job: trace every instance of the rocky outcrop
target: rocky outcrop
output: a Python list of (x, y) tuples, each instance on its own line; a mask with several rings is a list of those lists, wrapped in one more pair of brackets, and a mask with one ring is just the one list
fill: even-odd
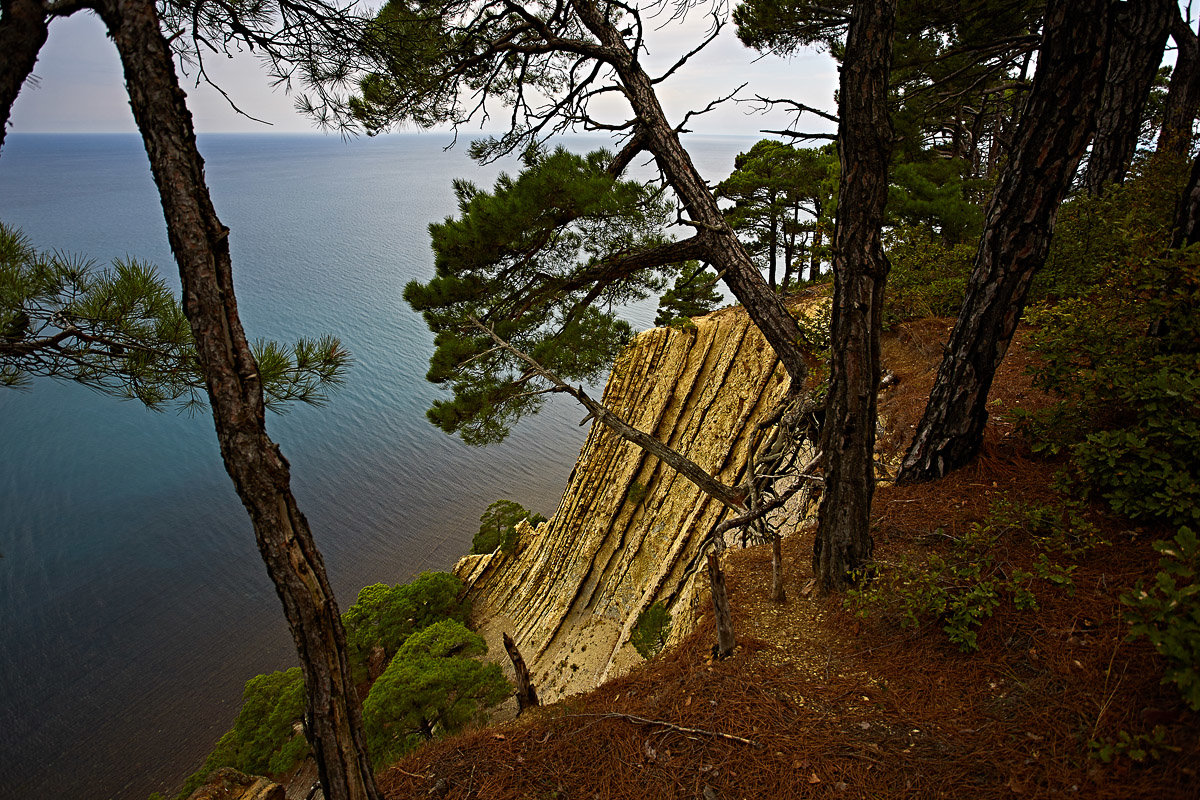
[(212, 773), (206, 782), (191, 794), (187, 800), (285, 800), (285, 788), (263, 777), (250, 776), (231, 768), (222, 768)]
[[(655, 601), (663, 601), (676, 619), (673, 636), (689, 630), (697, 608), (697, 553), (722, 508), (683, 477), (599, 424), (593, 425), (554, 517), (534, 530), (524, 525), (516, 552), (466, 557), (455, 568), (470, 588), (476, 627), (488, 640), (491, 652), (502, 657), (501, 632), (511, 633), (532, 671), (538, 692), (545, 702), (595, 686), (641, 660), (627, 641), (640, 613)], [(640, 334), (615, 365), (604, 392), (604, 402), (628, 422), (682, 452), (730, 486), (741, 481), (758, 427), (785, 394), (789, 380), (770, 347), (741, 310), (727, 309), (696, 320), (694, 330), (657, 329)]]

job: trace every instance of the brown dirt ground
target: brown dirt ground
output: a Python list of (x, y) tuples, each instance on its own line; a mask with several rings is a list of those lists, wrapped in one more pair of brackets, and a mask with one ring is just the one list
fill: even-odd
[[(1140, 798), (1169, 800), (1200, 797), (1200, 718), (1183, 707), (1173, 687), (1161, 685), (1162, 665), (1148, 644), (1128, 642), (1117, 595), (1157, 564), (1150, 543), (1165, 532), (1140, 529), (1095, 508), (1087, 516), (1113, 544), (1097, 548), (1077, 561), (1073, 591), (1040, 591), (1040, 610), (1020, 612), (1004, 603), (979, 631), (980, 652), (963, 655), (936, 626), (907, 630), (885, 615), (861, 622), (835, 597), (800, 596), (810, 574), (811, 531), (785, 538), (785, 566), (790, 577), (786, 603), (769, 601), (770, 548), (751, 548), (729, 554), (726, 570), (740, 645), (733, 657), (714, 663), (709, 654), (715, 637), (710, 617), (680, 646), (593, 691), (496, 727), (476, 730), (425, 746), (379, 776), (388, 800), (430, 796), (457, 798), (678, 798), (709, 800), (809, 798)], [(1029, 359), (1019, 335), (996, 381), (984, 450), (977, 462), (935, 484), (879, 490), (874, 508), (876, 557), (885, 562), (928, 551), (935, 527), (952, 536), (984, 518), (996, 498), (1053, 501), (1052, 479), (1058, 465), (1033, 459), (1006, 413), (1014, 407), (1032, 408), (1045, 402), (1024, 376)], [(881, 398), (880, 407), (892, 430), (882, 445), (902, 447), (923, 406), (950, 321), (928, 320), (899, 327), (884, 343), (885, 363), (901, 380)], [(1164, 724), (1174, 751), (1144, 765), (1121, 758), (1107, 765), (1088, 757), (1088, 741), (1125, 731), (1145, 733)], [(1006, 564), (1027, 565), (1036, 552), (1028, 534), (1014, 532), (1001, 542)]]

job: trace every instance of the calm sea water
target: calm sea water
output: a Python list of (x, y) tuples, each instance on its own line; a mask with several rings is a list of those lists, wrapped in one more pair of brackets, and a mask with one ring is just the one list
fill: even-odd
[[(210, 418), (147, 411), (70, 384), (42, 382), (25, 391), (0, 390), (0, 798), (144, 799), (153, 790), (169, 791), (198, 764), (238, 712), (242, 684), (256, 673), (293, 666), (296, 657), (277, 600), (255, 548), (252, 531), (221, 464)], [(446, 569), (466, 550), (484, 507), (504, 496), (552, 514), (586, 431), (576, 425), (582, 414), (570, 404), (556, 403), (498, 447), (474, 450), (430, 427), (423, 411), (439, 391), (423, 381), (432, 336), (400, 298), (404, 283), (433, 274), (425, 226), (455, 211), (450, 180), (465, 176), (486, 187), (504, 165), (479, 168), (459, 149), (444, 153), (447, 136), (407, 134), (346, 142), (316, 135), (209, 135), (200, 140), (218, 213), (230, 229), (241, 316), (250, 335), (284, 340), (330, 332), (340, 336), (356, 360), (346, 385), (325, 408), (301, 407), (267, 421), (293, 466), (294, 490), (312, 526), (343, 609), (366, 583), (404, 581), (423, 569)], [(140, 141), (135, 135), (9, 135), (0, 162), (0, 220), (23, 229), (38, 247), (88, 254), (103, 262), (127, 255), (154, 262), (177, 285), (160, 209)], [(753, 139), (713, 136), (688, 143), (708, 179), (720, 180)], [(654, 310), (644, 305), (627, 312), (643, 328)], [(567, 142), (576, 150), (602, 143), (582, 139)]]

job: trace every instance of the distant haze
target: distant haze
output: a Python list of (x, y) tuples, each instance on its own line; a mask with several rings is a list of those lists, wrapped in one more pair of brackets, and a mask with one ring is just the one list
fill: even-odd
[[(124, 88), (119, 60), (99, 18), (83, 10), (66, 19), (55, 20), (35, 70), (36, 81), (25, 85), (11, 115), (12, 130), (20, 132), (131, 132), (135, 129)], [(762, 56), (742, 46), (728, 25), (719, 38), (662, 86), (662, 100), (670, 117), (677, 120), (689, 109), (700, 109), (717, 97), (727, 95), (744, 82), (749, 83), (740, 96), (750, 98), (756, 94), (796, 100), (830, 110), (838, 73), (831, 59), (814, 51), (790, 60)], [(275, 88), (253, 55), (246, 53), (232, 59), (212, 54), (206, 62), (208, 72), (242, 110), (272, 124), (268, 126), (235, 113), (225, 99), (209, 86), (196, 86), (194, 77), (183, 81), (198, 132), (291, 132), (312, 130), (312, 121), (293, 110), (293, 98)], [(674, 60), (701, 41), (709, 23), (699, 14), (683, 23), (672, 23), (659, 32), (653, 19), (647, 19), (651, 52), (645, 63), (653, 74), (664, 71)], [(752, 135), (761, 129), (787, 128), (790, 115), (777, 113), (767, 116), (747, 114), (748, 106), (729, 103), (690, 121), (688, 128), (700, 133), (731, 133)], [(802, 123), (805, 130), (828, 131), (831, 124), (810, 116)]]

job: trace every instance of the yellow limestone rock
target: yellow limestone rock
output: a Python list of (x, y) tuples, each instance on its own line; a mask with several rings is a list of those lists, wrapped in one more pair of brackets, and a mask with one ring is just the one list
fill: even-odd
[[(687, 632), (695, 619), (697, 558), (702, 540), (717, 519), (721, 507), (682, 476), (601, 425), (594, 423), (554, 516), (535, 530), (524, 526), (516, 552), (466, 557), (454, 569), (470, 588), (475, 626), (487, 638), (492, 654), (501, 654), (500, 633), (512, 633), (530, 669), (543, 702), (592, 688), (641, 660), (627, 640), (640, 612), (656, 601), (663, 601), (675, 617), (673, 636)], [(787, 390), (788, 378), (769, 346), (741, 309), (726, 309), (696, 320), (696, 328), (683, 331), (660, 327), (640, 334), (615, 364), (604, 392), (604, 402), (625, 420), (680, 451), (728, 485), (741, 481), (758, 423), (768, 415)]]
[(284, 800), (285, 794), (284, 788), (264, 777), (250, 776), (231, 768), (223, 768), (214, 772), (205, 783), (191, 794), (187, 800)]

